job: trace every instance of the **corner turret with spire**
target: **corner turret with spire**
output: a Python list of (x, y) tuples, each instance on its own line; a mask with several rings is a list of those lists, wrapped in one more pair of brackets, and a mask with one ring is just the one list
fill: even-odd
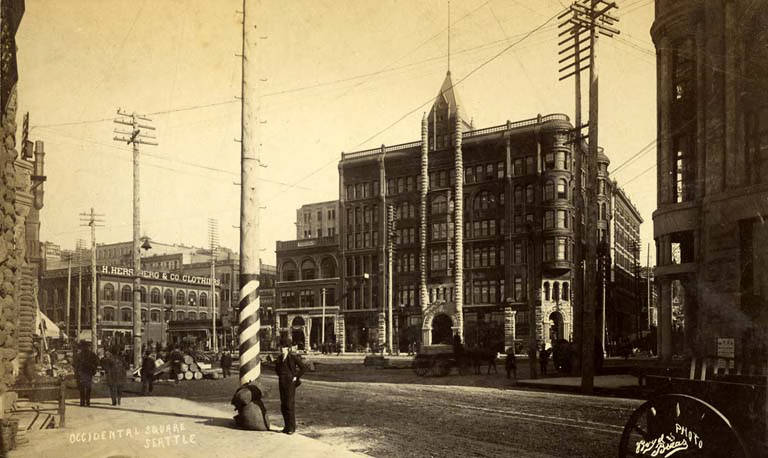
[(432, 151), (451, 147), (451, 136), (455, 128), (456, 116), (459, 116), (462, 124), (462, 133), (473, 129), (471, 123), (466, 121), (467, 117), (464, 114), (452, 81), (450, 70), (448, 70), (445, 77), (438, 94), (428, 116), (428, 132), (430, 147)]

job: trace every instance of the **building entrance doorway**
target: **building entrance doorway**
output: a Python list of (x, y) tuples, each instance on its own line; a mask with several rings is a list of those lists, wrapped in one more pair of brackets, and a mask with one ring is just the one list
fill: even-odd
[(560, 339), (564, 339), (564, 325), (563, 318), (561, 313), (556, 311), (551, 313), (549, 317), (550, 323), (549, 334), (549, 338), (552, 343)]
[(437, 314), (432, 321), (432, 329), (431, 340), (433, 345), (438, 344), (452, 344), (452, 339), (453, 335), (452, 328), (453, 324), (451, 318), (445, 314)]
[(295, 317), (292, 322), (291, 328), (291, 332), (292, 344), (300, 350), (305, 350), (305, 337), (304, 332), (305, 322), (302, 317)]

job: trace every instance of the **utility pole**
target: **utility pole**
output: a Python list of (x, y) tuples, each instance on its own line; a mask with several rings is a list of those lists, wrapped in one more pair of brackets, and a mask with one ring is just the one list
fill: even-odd
[(71, 317), (70, 319), (71, 310), (70, 312), (71, 304), (71, 285), (72, 263), (72, 255), (71, 253), (67, 255), (67, 286), (66, 309), (65, 315), (66, 321), (66, 328), (67, 338), (70, 339), (70, 344), (72, 341), (72, 336), (70, 330), (70, 325)]
[(259, 139), (257, 133), (260, 120), (258, 111), (259, 93), (257, 84), (258, 78), (255, 67), (256, 55), (254, 48), (261, 37), (257, 36), (256, 13), (256, 2), (243, 1), (242, 45), (241, 120), (241, 203), (240, 226), (240, 280), (238, 325), (239, 343), (239, 372), (241, 385), (258, 380), (261, 373), (259, 332), (260, 326), (259, 307), (260, 309), (259, 290), (260, 264), (259, 259), (260, 217), (259, 210), (259, 169), (261, 165)]
[(147, 124), (151, 119), (135, 113), (127, 113), (118, 108), (115, 123), (130, 127), (130, 131), (115, 130), (113, 140), (132, 144), (133, 150), (133, 246), (132, 253), (134, 282), (133, 301), (133, 354), (134, 368), (140, 367), (142, 358), (142, 333), (141, 310), (141, 269), (140, 236), (140, 211), (139, 164), (140, 154), (139, 145), (146, 145), (157, 146), (156, 137), (152, 135), (143, 133), (146, 130), (155, 131), (154, 127)]
[(81, 226), (90, 226), (91, 230), (91, 318), (90, 322), (91, 326), (92, 342), (91, 348), (94, 353), (97, 351), (97, 300), (97, 293), (96, 250), (96, 238), (95, 227), (103, 227), (103, 219), (96, 219), (105, 215), (101, 214), (96, 214), (92, 206), (89, 213), (80, 213)]
[(646, 269), (647, 297), (646, 302), (648, 330), (651, 331), (651, 298), (650, 279), (651, 275), (650, 264), (650, 250), (651, 246), (649, 242), (647, 245), (647, 256)]
[(218, 224), (215, 219), (209, 218), (208, 221), (208, 234), (211, 257), (211, 285), (210, 290), (212, 313), (212, 348), (214, 352), (218, 352), (218, 347), (216, 325), (215, 282), (215, 274), (216, 252), (218, 245)]
[(325, 343), (325, 327), (326, 305), (326, 288), (322, 288), (321, 293), (322, 316), (322, 320), (321, 327), (322, 325), (321, 344), (324, 345)]
[(77, 310), (76, 315), (77, 335), (77, 339), (79, 339), (81, 334), (82, 312), (82, 254), (84, 242), (82, 239), (78, 239), (76, 243), (76, 252), (78, 268)]
[[(597, 33), (610, 37), (620, 33), (614, 26), (619, 19), (607, 13), (617, 7), (616, 3), (603, 0), (577, 0), (558, 18), (565, 19), (559, 26), (564, 28), (558, 35), (568, 37), (560, 42), (561, 46), (573, 40), (573, 44), (560, 51), (561, 55), (573, 49), (573, 53), (561, 59), (560, 64), (573, 61), (560, 68), (560, 72), (567, 72), (573, 67), (573, 72), (567, 73), (560, 78), (562, 80), (580, 73), (582, 61), (588, 60), (589, 76), (589, 103), (588, 140), (586, 198), (584, 205), (586, 212), (586, 231), (585, 276), (583, 288), (585, 296), (582, 308), (581, 362), (582, 366), (581, 391), (586, 394), (592, 393), (594, 384), (595, 320), (595, 312), (597, 300), (597, 273), (598, 267), (596, 235), (597, 231), (597, 208), (596, 201), (598, 137), (598, 75), (596, 61), (598, 38)], [(582, 50), (580, 45), (589, 42), (588, 47)], [(582, 33), (588, 33), (588, 38), (582, 38)], [(587, 57), (582, 57), (581, 52), (588, 52)], [(578, 108), (580, 112), (580, 95), (578, 95)], [(579, 115), (577, 129), (581, 128)], [(576, 94), (580, 92), (579, 86)]]
[(387, 207), (387, 250), (388, 254), (387, 259), (387, 345), (388, 350), (391, 356), (393, 349), (393, 328), (393, 275), (394, 253), (395, 226), (396, 224), (394, 206), (390, 203)]

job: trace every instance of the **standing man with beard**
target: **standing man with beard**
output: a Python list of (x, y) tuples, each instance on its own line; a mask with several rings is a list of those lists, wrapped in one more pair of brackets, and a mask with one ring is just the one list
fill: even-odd
[(282, 432), (288, 434), (292, 434), (296, 431), (295, 408), (295, 395), (296, 389), (301, 383), (300, 378), (304, 373), (306, 369), (300, 357), (291, 352), (291, 342), (287, 337), (283, 337), (280, 342), (281, 354), (278, 358), (275, 367), (279, 382), (279, 388), (281, 404), (281, 410), (284, 420), (284, 428)]

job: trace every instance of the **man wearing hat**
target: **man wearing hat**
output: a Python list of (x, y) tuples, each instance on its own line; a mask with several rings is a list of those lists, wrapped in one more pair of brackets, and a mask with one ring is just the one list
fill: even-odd
[(295, 395), (296, 387), (301, 383), (300, 378), (304, 373), (306, 369), (300, 357), (291, 352), (291, 341), (284, 335), (280, 341), (280, 345), (281, 353), (276, 362), (275, 368), (279, 381), (279, 388), (281, 404), (281, 410), (284, 420), (284, 427), (283, 432), (287, 434), (292, 434), (296, 431), (295, 408)]
[(95, 353), (90, 348), (90, 343), (85, 341), (80, 341), (80, 352), (75, 365), (76, 375), (79, 383), (80, 401), (80, 406), (85, 406), (90, 407), (91, 390), (92, 384), (92, 379), (98, 368), (99, 360)]

